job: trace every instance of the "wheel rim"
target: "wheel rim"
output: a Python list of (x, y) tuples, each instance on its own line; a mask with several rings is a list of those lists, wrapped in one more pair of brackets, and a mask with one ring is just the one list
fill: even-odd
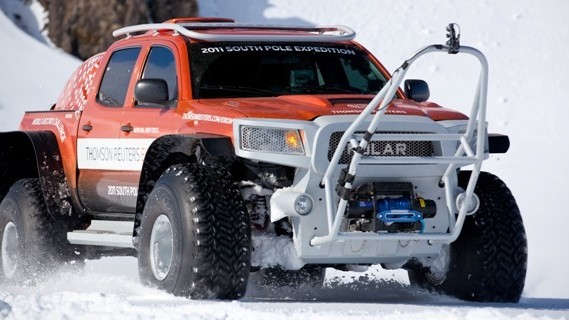
[(167, 276), (172, 265), (173, 251), (173, 243), (174, 243), (172, 227), (169, 219), (166, 215), (162, 214), (155, 221), (152, 228), (150, 243), (150, 260), (151, 268), (155, 278), (160, 281), (164, 280)]
[(4, 276), (9, 279), (13, 278), (17, 268), (18, 244), (18, 233), (15, 224), (12, 222), (8, 222), (3, 230), (1, 251), (2, 265)]

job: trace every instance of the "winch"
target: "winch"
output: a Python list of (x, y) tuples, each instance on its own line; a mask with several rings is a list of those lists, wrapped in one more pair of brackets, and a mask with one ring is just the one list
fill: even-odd
[(437, 209), (435, 201), (415, 196), (413, 184), (408, 182), (371, 182), (366, 184), (361, 185), (352, 191), (347, 212), (347, 226), (350, 231), (397, 232), (423, 232), (425, 223), (424, 219), (435, 217)]

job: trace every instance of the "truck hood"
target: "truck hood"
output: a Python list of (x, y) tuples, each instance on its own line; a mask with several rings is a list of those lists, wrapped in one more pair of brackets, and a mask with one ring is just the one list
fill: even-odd
[[(231, 114), (237, 112), (251, 118), (270, 118), (304, 120), (313, 120), (319, 116), (334, 115), (359, 114), (375, 96), (372, 95), (289, 95), (269, 98), (238, 98), (216, 99), (200, 99), (199, 105), (193, 105), (198, 109), (204, 108), (216, 113), (228, 108), (232, 110)], [(421, 116), (428, 117), (435, 121), (446, 120), (460, 120), (469, 119), (464, 114), (445, 108), (431, 102), (425, 102), (419, 103), (411, 100), (396, 99), (388, 106), (387, 114)]]

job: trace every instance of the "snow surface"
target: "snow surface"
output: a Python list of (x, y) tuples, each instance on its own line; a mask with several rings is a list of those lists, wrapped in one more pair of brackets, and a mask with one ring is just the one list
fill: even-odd
[[(500, 176), (513, 191), (522, 212), (528, 236), (529, 250), (528, 275), (522, 301), (518, 304), (473, 304), (408, 288), (404, 272), (373, 269), (365, 273), (345, 273), (328, 270), (327, 279), (330, 286), (323, 290), (262, 288), (252, 279), (246, 298), (238, 302), (193, 301), (175, 297), (140, 285), (137, 280), (136, 260), (132, 258), (109, 258), (88, 262), (84, 272), (67, 271), (33, 288), (0, 287), (0, 319), (6, 316), (10, 319), (96, 319), (151, 318), (186, 319), (534, 319), (569, 319), (569, 251), (566, 246), (564, 188), (569, 176), (564, 156), (569, 154), (568, 132), (569, 100), (563, 95), (569, 82), (569, 69), (565, 60), (569, 37), (569, 2), (562, 0), (529, 1), (449, 0), (412, 1), (360, 0), (250, 0), (246, 2), (231, 0), (199, 0), (201, 15), (232, 17), (241, 22), (277, 24), (345, 24), (356, 30), (358, 40), (376, 54), (389, 70), (393, 70), (410, 54), (421, 46), (444, 41), (444, 27), (450, 22), (460, 23), (462, 44), (477, 47), (486, 54), (490, 64), (489, 111), (490, 131), (508, 134), (513, 145), (507, 154), (493, 157), (485, 163), (484, 169)], [(0, 131), (16, 129), (24, 110), (47, 110), (56, 99), (67, 78), (78, 65), (79, 61), (45, 44), (31, 26), (41, 27), (43, 19), (34, 1), (32, 15), (22, 15), (31, 37), (19, 29), (0, 11)], [(478, 70), (472, 58), (442, 55), (426, 58), (407, 75), (429, 81), (433, 101), (467, 112), (474, 94)], [(0, 0), (0, 7), (9, 12), (25, 10), (18, 6), (19, 0)]]

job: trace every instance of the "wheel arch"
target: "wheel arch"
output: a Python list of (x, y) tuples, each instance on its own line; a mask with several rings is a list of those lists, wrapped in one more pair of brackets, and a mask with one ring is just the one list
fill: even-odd
[(206, 157), (212, 157), (220, 159), (233, 159), (235, 154), (232, 142), (230, 138), (225, 136), (210, 134), (186, 134), (182, 135), (166, 135), (159, 138), (151, 144), (146, 154), (141, 172), (137, 197), (133, 235), (135, 238), (135, 247), (143, 210), (147, 199), (155, 184), (165, 170), (171, 166), (176, 164), (187, 163), (194, 163), (204, 159)]
[(73, 211), (72, 203), (67, 181), (63, 167), (62, 158), (57, 139), (54, 133), (50, 131), (15, 131), (11, 132), (0, 133), (0, 187), (0, 199), (4, 198), (11, 186), (18, 180), (28, 178), (39, 178), (40, 183), (48, 211), (54, 218), (64, 216), (71, 216)]

